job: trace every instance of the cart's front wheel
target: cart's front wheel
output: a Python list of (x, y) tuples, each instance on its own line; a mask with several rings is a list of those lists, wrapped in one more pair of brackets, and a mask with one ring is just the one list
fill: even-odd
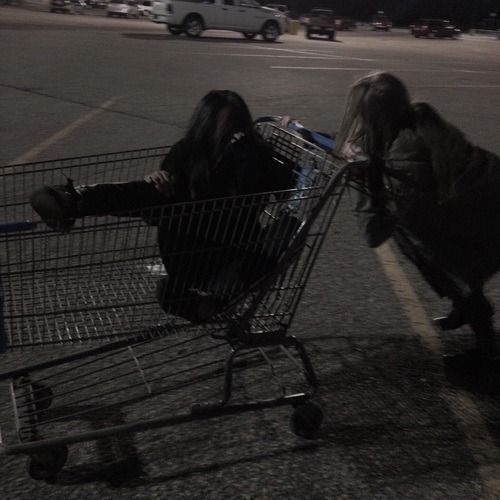
[(68, 448), (64, 445), (60, 445), (60, 446), (48, 448), (35, 453), (29, 457), (27, 466), (29, 475), (36, 480), (44, 480), (48, 482), (52, 482), (60, 471), (64, 466), (68, 457)]
[(290, 423), (292, 431), (298, 436), (307, 439), (314, 439), (317, 435), (319, 429), (322, 423), (323, 417), (323, 412), (319, 406), (311, 402), (305, 402), (307, 403), (302, 403), (297, 406), (291, 416), (291, 421)]

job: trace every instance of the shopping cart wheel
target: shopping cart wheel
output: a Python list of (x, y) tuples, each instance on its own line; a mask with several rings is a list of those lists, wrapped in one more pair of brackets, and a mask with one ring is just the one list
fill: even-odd
[(319, 406), (311, 402), (305, 402), (296, 406), (291, 416), (291, 421), (290, 423), (292, 431), (298, 436), (307, 439), (313, 439), (315, 438), (323, 420), (323, 412)]
[(51, 388), (43, 384), (34, 382), (36, 383), (32, 383), (32, 388), (34, 399), (34, 403), (37, 411), (41, 412), (48, 409), (51, 406), (53, 398), (53, 392)]
[(36, 480), (44, 480), (48, 482), (53, 482), (60, 471), (65, 465), (68, 455), (68, 448), (64, 445), (60, 445), (42, 450), (33, 454), (29, 457), (27, 466), (29, 475)]

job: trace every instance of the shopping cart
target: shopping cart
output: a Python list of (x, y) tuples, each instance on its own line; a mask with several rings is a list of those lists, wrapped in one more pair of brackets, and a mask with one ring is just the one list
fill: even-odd
[[(19, 367), (0, 375), (0, 380), (9, 382), (13, 419), (2, 423), (1, 452), (28, 455), (29, 474), (36, 479), (53, 480), (65, 464), (70, 444), (96, 440), (126, 432), (134, 432), (252, 410), (292, 404), (291, 428), (297, 435), (307, 438), (315, 437), (323, 419), (320, 407), (312, 401), (318, 380), (302, 342), (288, 333), (314, 263), (344, 191), (344, 164), (313, 144), (274, 123), (257, 123), (256, 128), (273, 147), (275, 168), (290, 169), (296, 187), (286, 191), (156, 207), (139, 217), (87, 217), (77, 221), (69, 234), (56, 233), (40, 221), (26, 202), (33, 187), (60, 184), (69, 178), (83, 184), (139, 179), (158, 168), (168, 148), (150, 149), (9, 166), (0, 172), (4, 193), (0, 210), (0, 268), (2, 312), (0, 327), (2, 350), (35, 349), (40, 360), (36, 365)], [(175, 267), (195, 268), (196, 287), (191, 280), (188, 294), (182, 286), (168, 296), (167, 305), (158, 303), (158, 283), (169, 282), (157, 245), (158, 220), (177, 236), (167, 257)], [(56, 345), (70, 352), (55, 359), (52, 350), (42, 348)], [(245, 375), (246, 389), (238, 394), (238, 378)], [(196, 234), (196, 249), (183, 236)]]

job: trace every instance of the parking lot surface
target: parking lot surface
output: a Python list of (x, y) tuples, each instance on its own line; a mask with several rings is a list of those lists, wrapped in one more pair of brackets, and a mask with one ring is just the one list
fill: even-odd
[[(52, 485), (28, 477), (23, 456), (0, 456), (2, 498), (174, 498), (401, 499), (500, 499), (500, 400), (497, 386), (479, 387), (445, 376), (441, 354), (460, 351), (474, 342), (471, 333), (465, 328), (449, 334), (435, 331), (429, 319), (448, 311), (449, 303), (434, 296), (416, 272), (389, 243), (375, 252), (366, 247), (352, 211), (352, 199), (346, 194), (322, 250), (290, 333), (304, 340), (321, 384), (317, 400), (326, 415), (318, 439), (304, 441), (289, 429), (290, 407), (261, 410), (124, 435), (70, 447), (68, 463)], [(459, 40), (414, 39), (406, 29), (375, 33), (365, 29), (338, 33), (335, 41), (306, 39), (303, 34), (282, 36), (276, 44), (246, 39), (233, 32), (207, 32), (197, 40), (167, 34), (164, 27), (143, 19), (109, 19), (101, 15), (54, 15), (43, 10), (1, 6), (0, 11), (1, 114), (0, 161), (2, 165), (167, 145), (181, 137), (196, 102), (211, 88), (229, 88), (242, 94), (254, 115), (292, 115), (317, 130), (334, 131), (339, 127), (349, 85), (359, 76), (378, 69), (392, 71), (406, 82), (415, 99), (431, 102), (476, 143), (499, 154), (498, 133), (500, 101), (500, 41), (466, 34)], [(2, 357), (2, 371), (72, 352), (72, 347), (54, 347), (10, 352)], [(237, 380), (237, 395), (265, 394), (268, 388), (261, 370), (250, 369)], [(209, 382), (180, 393), (177, 403), (185, 408), (217, 391)], [(0, 426), (13, 423), (7, 383), (0, 386)], [(154, 398), (141, 407), (144, 418), (173, 411)], [(498, 310), (500, 303), (498, 277), (486, 289)], [(64, 426), (89, 429), (95, 423), (76, 419)], [(114, 423), (123, 422), (123, 414), (106, 415)]]

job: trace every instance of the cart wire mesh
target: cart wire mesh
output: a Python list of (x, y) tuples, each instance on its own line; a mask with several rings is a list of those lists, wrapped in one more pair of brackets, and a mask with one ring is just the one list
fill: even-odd
[[(154, 207), (133, 216), (124, 214), (78, 219), (69, 234), (56, 233), (40, 220), (27, 201), (34, 187), (62, 184), (69, 178), (80, 184), (130, 181), (158, 169), (168, 147), (9, 166), (0, 171), (5, 192), (0, 212), (0, 272), (3, 321), (0, 326), (4, 349), (45, 345), (79, 346), (68, 354), (0, 374), (0, 380), (9, 380), (11, 421), (2, 422), (1, 448), (4, 453), (29, 453), (31, 477), (52, 477), (66, 461), (65, 445), (123, 433), (179, 424), (202, 418), (286, 404), (298, 405), (318, 383), (303, 345), (288, 332), (315, 261), (344, 191), (344, 165), (302, 138), (269, 122), (257, 126), (261, 134), (273, 147), (274, 167), (292, 171), (295, 186), (289, 190)], [(159, 251), (159, 230), (167, 232), (168, 250)]]
[[(275, 125), (267, 123), (259, 126), (259, 131), (273, 147), (276, 168), (293, 169), (296, 187), (284, 193), (251, 195), (158, 207), (140, 217), (88, 217), (78, 220), (69, 234), (60, 234), (47, 227), (27, 202), (33, 189), (46, 185), (62, 185), (69, 178), (82, 185), (108, 182), (122, 182), (139, 179), (158, 168), (169, 147), (115, 153), (4, 167), (0, 172), (4, 194), (0, 208), (0, 277), (2, 288), (3, 322), (0, 326), (3, 349), (31, 346), (138, 338), (138, 340), (187, 331), (194, 336), (201, 331), (216, 334), (236, 328), (247, 333), (281, 334), (289, 328), (308, 277), (343, 190), (342, 177), (343, 165), (301, 138)], [(196, 235), (197, 248), (193, 248), (192, 241), (176, 233), (167, 257), (173, 267), (191, 267), (191, 274), (204, 275), (207, 268), (220, 269), (219, 278), (195, 278), (195, 288), (218, 298), (221, 303), (202, 323), (178, 313), (182, 305), (171, 304), (166, 308), (158, 305), (158, 282), (169, 277), (158, 249), (158, 226), (143, 222), (155, 217), (167, 222), (162, 226), (190, 228), (179, 231)], [(180, 278), (170, 279), (168, 291), (171, 295), (185, 286)], [(215, 232), (223, 236), (208, 239), (207, 232)], [(241, 278), (244, 267), (251, 276)], [(233, 262), (232, 266), (221, 267), (229, 260)], [(251, 215), (258, 211), (258, 221)]]

